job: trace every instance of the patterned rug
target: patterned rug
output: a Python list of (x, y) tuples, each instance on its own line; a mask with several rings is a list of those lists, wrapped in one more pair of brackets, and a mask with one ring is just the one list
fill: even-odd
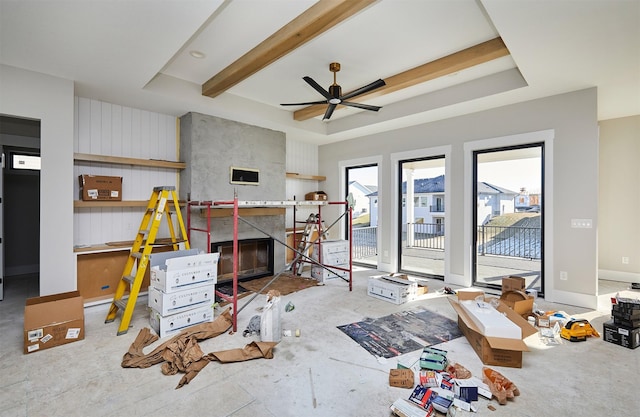
[(370, 353), (378, 357), (391, 358), (432, 345), (448, 341), (463, 336), (456, 322), (437, 313), (427, 310), (414, 310), (401, 312), (380, 318), (367, 318), (362, 321), (336, 327), (342, 331)]

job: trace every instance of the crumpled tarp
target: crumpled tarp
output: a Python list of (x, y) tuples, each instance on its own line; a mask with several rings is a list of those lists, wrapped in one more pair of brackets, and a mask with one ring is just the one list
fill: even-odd
[(143, 349), (158, 340), (158, 336), (152, 334), (149, 328), (142, 328), (138, 335), (123, 358), (121, 366), (125, 368), (147, 368), (162, 362), (162, 372), (166, 375), (173, 375), (179, 372), (185, 373), (176, 389), (188, 384), (210, 361), (217, 361), (222, 363), (243, 361), (260, 358), (273, 359), (273, 347), (278, 344), (274, 342), (253, 342), (240, 349), (240, 348), (210, 353), (205, 355), (199, 346), (198, 341), (215, 337), (227, 331), (232, 325), (230, 309), (226, 310), (212, 322), (200, 324), (185, 330), (159, 346), (148, 354), (144, 354)]

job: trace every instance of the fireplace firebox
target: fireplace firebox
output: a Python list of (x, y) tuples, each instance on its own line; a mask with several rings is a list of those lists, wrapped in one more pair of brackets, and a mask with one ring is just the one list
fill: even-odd
[[(238, 241), (238, 281), (247, 281), (253, 279), (269, 276), (274, 274), (274, 240), (271, 238), (257, 238), (253, 239), (242, 239)], [(216, 252), (220, 253), (218, 265), (218, 283), (228, 282), (233, 280), (233, 241), (226, 241), (224, 242), (216, 242), (211, 244), (211, 252)]]

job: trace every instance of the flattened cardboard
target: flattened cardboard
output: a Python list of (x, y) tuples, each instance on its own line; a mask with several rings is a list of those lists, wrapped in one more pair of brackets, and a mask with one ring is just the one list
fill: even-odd
[[(529, 350), (523, 340), (488, 337), (484, 336), (480, 330), (460, 305), (458, 301), (474, 299), (478, 296), (484, 296), (483, 292), (479, 291), (458, 291), (458, 297), (449, 297), (449, 301), (452, 306), (458, 315), (458, 326), (465, 336), (484, 364), (488, 365), (510, 367), (522, 367), (522, 352)], [(514, 323), (520, 327), (522, 331), (523, 339), (536, 333), (538, 331), (532, 326), (522, 317), (503, 303), (499, 302), (497, 310), (503, 313)], [(484, 301), (490, 301), (486, 297)]]
[(403, 368), (405, 369), (390, 369), (389, 374), (389, 385), (394, 387), (407, 388), (413, 388), (415, 384), (414, 383), (415, 377), (413, 371), (410, 369)]
[(77, 291), (26, 299), (24, 318), (24, 354), (31, 353), (84, 339), (84, 306), (83, 299)]

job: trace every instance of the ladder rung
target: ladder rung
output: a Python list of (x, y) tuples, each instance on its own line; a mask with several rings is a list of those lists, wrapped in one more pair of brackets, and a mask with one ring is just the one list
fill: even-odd
[(114, 303), (119, 309), (124, 311), (126, 307), (127, 302), (128, 301), (120, 299), (122, 300), (115, 300)]
[(129, 283), (129, 284), (133, 284), (133, 283), (135, 280), (135, 275), (125, 275), (127, 276), (123, 276), (122, 279), (123, 280)]
[(142, 229), (138, 231), (138, 234), (147, 235), (148, 235), (149, 231), (148, 229), (146, 230), (142, 230)]

